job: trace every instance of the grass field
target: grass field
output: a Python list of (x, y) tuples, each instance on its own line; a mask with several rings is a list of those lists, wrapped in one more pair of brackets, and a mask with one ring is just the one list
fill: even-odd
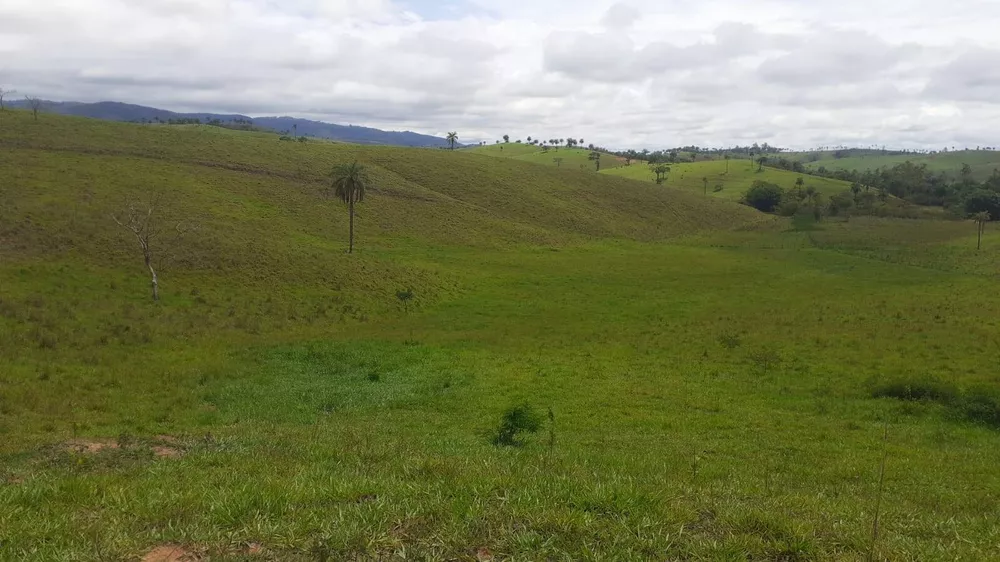
[[(759, 173), (757, 166), (751, 166), (749, 161), (733, 159), (729, 161), (717, 160), (675, 164), (670, 164), (671, 171), (664, 185), (701, 194), (705, 194), (705, 183), (703, 179), (708, 178), (707, 191), (709, 195), (728, 200), (739, 200), (755, 181), (759, 180), (776, 184), (786, 189), (793, 188), (798, 178), (803, 178), (806, 187), (814, 187), (821, 193), (828, 196), (850, 189), (850, 184), (841, 181), (765, 167)], [(626, 167), (621, 167), (601, 172), (610, 175), (651, 182), (655, 181), (655, 174), (646, 163), (638, 162)]]
[[(852, 170), (865, 171), (891, 167), (908, 161), (918, 164), (925, 164), (932, 171), (945, 173), (957, 178), (964, 164), (968, 164), (972, 169), (975, 181), (984, 181), (992, 175), (993, 171), (1000, 168), (1000, 151), (981, 151), (970, 150), (934, 154), (886, 155), (877, 155), (861, 156), (838, 159), (834, 158), (832, 152), (821, 153), (822, 159), (805, 164), (812, 170), (823, 166), (829, 170)], [(790, 156), (794, 158), (805, 159), (810, 153), (797, 153)]]
[[(1000, 431), (986, 423), (975, 423), (941, 400), (905, 401), (873, 397), (873, 389), (898, 381), (934, 381), (962, 393), (997, 390), (999, 234), (988, 231), (982, 251), (975, 251), (975, 227), (968, 223), (866, 219), (793, 226), (723, 200), (616, 177), (465, 153), (278, 141), (275, 137), (199, 127), (138, 126), (41, 115), (39, 123), (17, 112), (4, 115), (0, 146), (0, 560), (138, 560), (157, 546), (227, 560), (864, 560), (988, 560), (1000, 558), (1000, 479), (995, 471)], [(169, 215), (197, 227), (174, 244), (162, 273), (163, 301), (152, 304), (141, 260), (107, 217), (127, 194), (159, 189), (171, 194)], [(359, 208), (358, 252), (347, 256), (345, 209), (319, 196), (329, 167), (356, 158), (372, 167), (376, 186)], [(505, 409), (527, 402), (546, 422), (522, 447), (499, 447), (490, 442)], [(403, 308), (394, 293), (411, 287), (417, 299)], [(871, 536), (878, 504), (879, 534)]]

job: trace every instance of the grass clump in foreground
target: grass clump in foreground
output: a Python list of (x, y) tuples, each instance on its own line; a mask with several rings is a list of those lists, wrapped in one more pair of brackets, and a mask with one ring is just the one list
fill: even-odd
[(543, 423), (543, 417), (530, 404), (522, 404), (508, 408), (503, 412), (500, 423), (492, 437), (492, 442), (498, 446), (524, 446), (523, 436), (525, 434), (533, 434), (539, 431)]
[[(858, 217), (825, 221), (806, 231), (739, 205), (644, 182), (465, 153), (278, 141), (276, 137), (199, 127), (138, 126), (10, 112), (0, 137), (0, 560), (137, 560), (157, 548), (179, 548), (217, 560), (473, 560), (585, 560), (790, 559), (998, 560), (996, 517), (1000, 487), (994, 463), (1000, 431), (932, 402), (873, 399), (867, 380), (904, 380), (915, 372), (956, 385), (961, 400), (987, 420), (993, 407), (972, 388), (996, 389), (994, 342), (1000, 310), (995, 291), (998, 237), (987, 230), (979, 253), (971, 225)], [(160, 273), (161, 301), (152, 302), (143, 264), (109, 217), (128, 191), (149, 184), (174, 190), (177, 212), (199, 226)], [(333, 166), (356, 159), (371, 172), (371, 187), (356, 214), (356, 252), (349, 256), (349, 214), (321, 196)], [(491, 443), (504, 427), (526, 427), (506, 407), (528, 402), (559, 413), (558, 444), (551, 419), (538, 421), (547, 438), (515, 430), (516, 448)]]

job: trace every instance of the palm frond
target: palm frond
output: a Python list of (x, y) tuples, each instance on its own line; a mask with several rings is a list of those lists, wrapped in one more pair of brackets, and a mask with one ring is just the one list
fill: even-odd
[(331, 174), (332, 182), (333, 196), (347, 204), (352, 201), (357, 202), (363, 201), (369, 181), (366, 168), (356, 161), (349, 164), (343, 164), (336, 166)]

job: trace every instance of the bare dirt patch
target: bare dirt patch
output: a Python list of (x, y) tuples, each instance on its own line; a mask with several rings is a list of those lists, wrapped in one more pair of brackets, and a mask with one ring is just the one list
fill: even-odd
[(202, 560), (201, 556), (180, 546), (172, 545), (161, 545), (151, 550), (140, 559), (140, 562), (198, 562)]
[(118, 443), (110, 441), (101, 441), (77, 439), (66, 443), (66, 447), (67, 451), (82, 454), (96, 454), (106, 450), (112, 450), (120, 448)]
[(175, 437), (167, 435), (161, 435), (154, 438), (154, 444), (151, 449), (155, 456), (159, 458), (177, 458), (183, 456), (185, 452), (180, 440)]

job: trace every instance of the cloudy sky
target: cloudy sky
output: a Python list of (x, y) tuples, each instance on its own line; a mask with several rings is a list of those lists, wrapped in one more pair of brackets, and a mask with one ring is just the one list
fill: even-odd
[(1000, 145), (1000, 1), (991, 0), (621, 0), (1, 0), (0, 5), (0, 87), (48, 99), (90, 101), (117, 100), (183, 111), (239, 112), (256, 116), (277, 114), (438, 134), (457, 129), (465, 142), (511, 137), (579, 137), (610, 148), (659, 148), (690, 144), (709, 146), (764, 142), (797, 149), (829, 145), (916, 147)]

